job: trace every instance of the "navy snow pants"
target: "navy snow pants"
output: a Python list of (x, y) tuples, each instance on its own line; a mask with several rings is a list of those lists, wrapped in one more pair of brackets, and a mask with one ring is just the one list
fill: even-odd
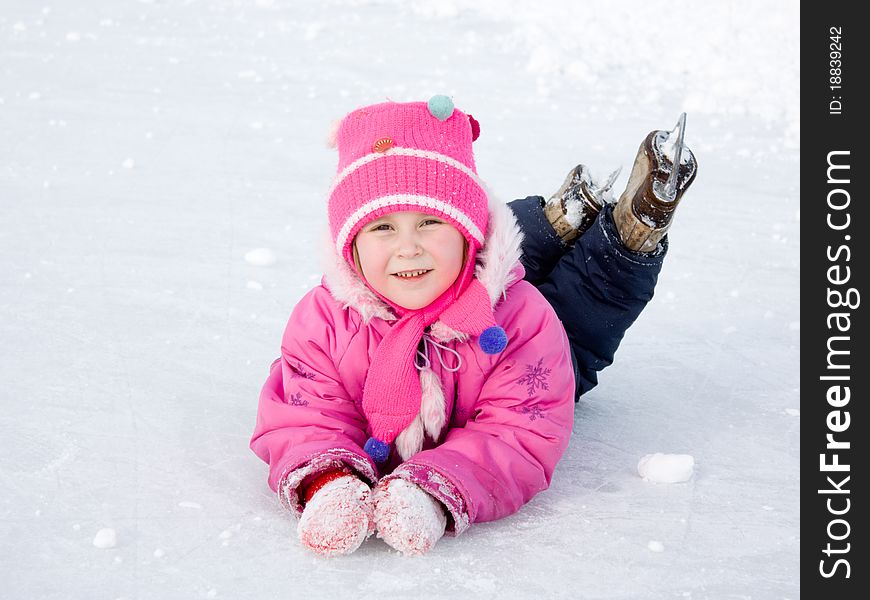
[(551, 304), (566, 330), (570, 344), (576, 379), (575, 401), (597, 384), (597, 373), (612, 363), (616, 351), (625, 333), (652, 297), (667, 249), (667, 237), (662, 240), (663, 251), (655, 255), (630, 251), (622, 245), (613, 220), (611, 205), (605, 206), (591, 227), (571, 246), (564, 243), (556, 234), (543, 212), (543, 197), (531, 196), (509, 203), (524, 234), (522, 262), (526, 270), (526, 280), (535, 285)]

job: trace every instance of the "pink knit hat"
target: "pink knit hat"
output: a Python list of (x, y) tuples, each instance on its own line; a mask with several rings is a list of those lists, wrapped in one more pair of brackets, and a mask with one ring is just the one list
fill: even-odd
[(351, 246), (355, 235), (363, 225), (385, 214), (402, 210), (419, 211), (438, 215), (448, 220), (465, 236), (474, 252), (483, 244), (489, 214), (487, 196), (475, 168), (472, 145), (474, 139), (473, 118), (454, 108), (450, 97), (438, 95), (428, 101), (407, 103), (387, 102), (354, 110), (342, 120), (336, 133), (336, 141), (339, 152), (338, 173), (329, 194), (329, 226), (339, 254), (352, 262)]
[(366, 282), (370, 289), (393, 307), (400, 316), (375, 351), (364, 388), (362, 406), (372, 428), (372, 437), (364, 448), (379, 463), (387, 461), (392, 440), (419, 414), (421, 394), (420, 381), (414, 361), (417, 347), (426, 327), (438, 320), (455, 330), (478, 338), (481, 349), (490, 354), (502, 352), (507, 342), (504, 330), (496, 326), (487, 290), (474, 276), (476, 254), (484, 242), (489, 218), (488, 197), (475, 169), (472, 144), (479, 134), (479, 127), (474, 118), (456, 109), (449, 97), (438, 95), (428, 101), (407, 103), (387, 102), (357, 109), (341, 119), (335, 139), (339, 154), (337, 174), (329, 193), (328, 209), (330, 229), (336, 250), (355, 270), (352, 247), (355, 236), (365, 224), (385, 214), (405, 210), (437, 215), (454, 225), (468, 241), (468, 258), (455, 284), (429, 305), (417, 310), (405, 310), (380, 294)]

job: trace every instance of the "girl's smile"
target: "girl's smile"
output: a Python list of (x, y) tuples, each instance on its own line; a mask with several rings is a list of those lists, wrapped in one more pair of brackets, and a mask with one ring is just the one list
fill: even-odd
[(421, 269), (423, 270), (406, 271), (400, 272), (393, 275), (403, 280), (408, 281), (414, 281), (422, 279), (424, 276), (432, 271), (431, 269)]

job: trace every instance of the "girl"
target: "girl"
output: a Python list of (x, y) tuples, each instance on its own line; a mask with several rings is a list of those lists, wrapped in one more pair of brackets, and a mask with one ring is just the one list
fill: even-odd
[[(585, 351), (606, 355), (612, 338), (573, 349), (552, 305), (525, 277), (517, 215), (545, 214), (536, 196), (509, 206), (491, 201), (476, 172), (471, 143), (480, 133), (475, 119), (453, 107), (449, 98), (437, 95), (427, 103), (384, 103), (355, 110), (340, 121), (335, 138), (339, 154), (338, 173), (328, 196), (331, 256), (324, 280), (296, 305), (284, 332), (281, 356), (274, 362), (262, 391), (251, 447), (269, 466), (269, 485), (298, 519), (297, 532), (302, 544), (324, 556), (351, 553), (373, 532), (404, 555), (428, 552), (443, 534), (459, 535), (473, 523), (508, 517), (546, 487), (571, 435), (575, 395), (590, 386), (576, 386), (575, 371), (593, 373), (604, 365), (585, 361)], [(594, 249), (605, 254), (615, 250), (577, 244), (568, 252), (549, 224), (549, 233), (532, 238), (526, 249), (533, 279), (545, 290), (559, 281), (549, 276), (562, 265), (551, 256)], [(634, 300), (610, 308), (599, 300), (591, 300), (614, 321), (630, 324), (656, 281), (646, 276)], [(572, 174), (561, 192), (572, 189)]]

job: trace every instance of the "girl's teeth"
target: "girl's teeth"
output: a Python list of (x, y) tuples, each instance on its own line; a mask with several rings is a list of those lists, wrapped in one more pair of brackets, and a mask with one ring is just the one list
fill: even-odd
[(419, 271), (408, 272), (402, 273), (397, 273), (397, 276), (404, 277), (412, 277), (416, 276), (421, 275), (427, 272), (426, 270), (421, 270)]

